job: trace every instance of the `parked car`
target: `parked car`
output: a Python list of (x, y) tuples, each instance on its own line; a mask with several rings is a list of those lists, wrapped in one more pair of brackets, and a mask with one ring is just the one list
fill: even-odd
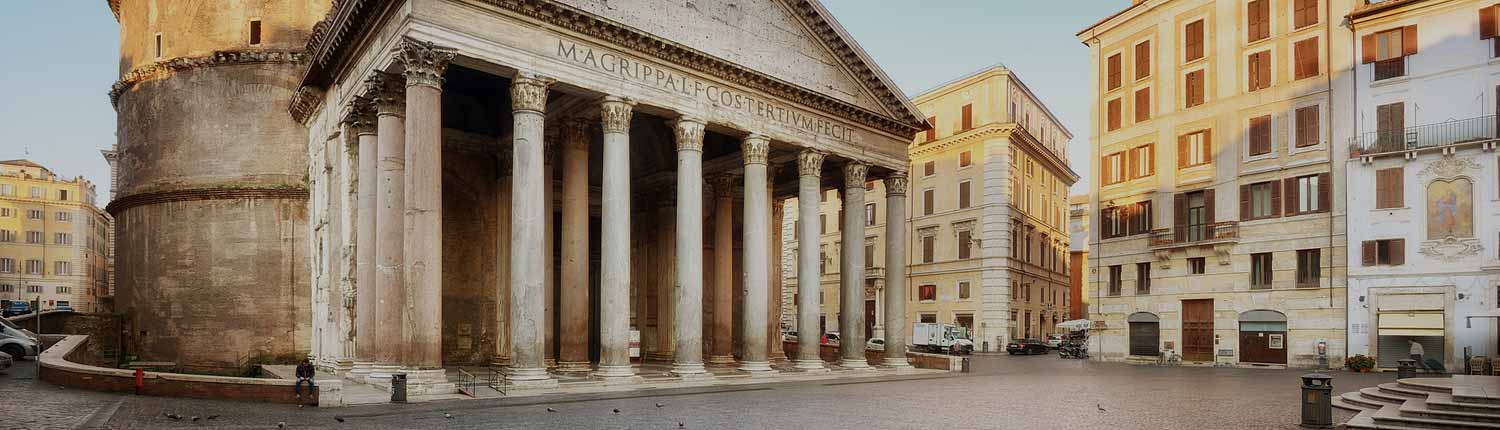
[(1059, 348), (1067, 340), (1061, 335), (1049, 335), (1044, 343), (1048, 348), (1055, 349)]
[(35, 336), (21, 329), (5, 319), (0, 319), (0, 352), (6, 353), (16, 360), (23, 360), (27, 357), (38, 355), (40, 351), (40, 343)]
[(872, 338), (867, 341), (866, 346), (866, 350), (879, 351), (885, 351), (885, 342), (883, 338)]
[(1006, 349), (1007, 353), (1014, 355), (1046, 354), (1049, 351), (1047, 346), (1039, 340), (1035, 339), (1023, 339), (1021, 340), (1015, 340), (1007, 344)]
[(19, 301), (8, 301), (5, 305), (3, 311), (0, 311), (0, 316), (8, 317), (18, 315), (26, 314), (31, 312), (30, 306), (29, 302), (17, 300)]
[(8, 354), (4, 352), (0, 352), (0, 371), (4, 371), (8, 369), (13, 366), (13, 361), (12, 357)]
[(75, 312), (77, 311), (67, 304), (62, 304), (57, 306), (52, 309), (53, 311), (64, 312)]
[(821, 343), (827, 345), (836, 345), (840, 344), (840, 337), (839, 332), (828, 332), (824, 334)]
[(788, 331), (783, 333), (783, 342), (792, 342), (794, 343), (799, 342), (798, 332), (794, 331)]

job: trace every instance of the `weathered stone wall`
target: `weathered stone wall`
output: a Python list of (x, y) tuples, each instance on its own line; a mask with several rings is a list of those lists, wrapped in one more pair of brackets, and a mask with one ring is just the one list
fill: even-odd
[(493, 358), (499, 331), (497, 319), (502, 313), (498, 308), (496, 237), (498, 233), (496, 163), (491, 155), (445, 150), (443, 156), (443, 238), (442, 357), (445, 365), (485, 365)]

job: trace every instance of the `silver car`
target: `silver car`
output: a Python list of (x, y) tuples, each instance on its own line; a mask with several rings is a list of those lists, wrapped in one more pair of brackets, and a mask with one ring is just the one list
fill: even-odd
[(12, 357), (8, 354), (0, 351), (0, 371), (4, 371), (8, 369), (13, 366), (13, 361)]

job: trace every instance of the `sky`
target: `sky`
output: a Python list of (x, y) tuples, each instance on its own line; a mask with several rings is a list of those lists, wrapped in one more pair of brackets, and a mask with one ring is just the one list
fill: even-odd
[[(1024, 0), (823, 0), (825, 6), (904, 92), (911, 95), (999, 62), (1017, 74), (1076, 137), (1069, 145), (1070, 160), (1080, 175), (1085, 174), (1088, 149), (1089, 51), (1073, 37), (1077, 31), (1129, 5), (1127, 0), (1042, 1)], [(118, 25), (102, 0), (34, 0), (7, 6), (0, 16), (0, 56), (6, 66), (0, 74), (0, 159), (29, 158), (68, 178), (81, 174), (96, 184), (101, 203), (107, 199), (109, 187), (108, 166), (98, 152), (115, 143), (116, 116), (106, 92), (118, 78)], [(1087, 192), (1087, 176), (1072, 188), (1075, 194)]]

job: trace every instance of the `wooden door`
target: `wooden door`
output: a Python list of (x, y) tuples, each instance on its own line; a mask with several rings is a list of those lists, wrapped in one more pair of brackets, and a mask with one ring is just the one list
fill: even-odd
[(1182, 354), (1184, 361), (1212, 361), (1214, 353), (1213, 299), (1201, 299), (1199, 300), (1182, 300), (1183, 309), (1182, 334), (1183, 339)]
[(1160, 344), (1159, 339), (1159, 323), (1155, 322), (1129, 322), (1129, 355), (1154, 357), (1159, 354), (1158, 345)]
[(1240, 362), (1252, 363), (1286, 364), (1286, 345), (1285, 332), (1275, 331), (1242, 331), (1239, 336)]

